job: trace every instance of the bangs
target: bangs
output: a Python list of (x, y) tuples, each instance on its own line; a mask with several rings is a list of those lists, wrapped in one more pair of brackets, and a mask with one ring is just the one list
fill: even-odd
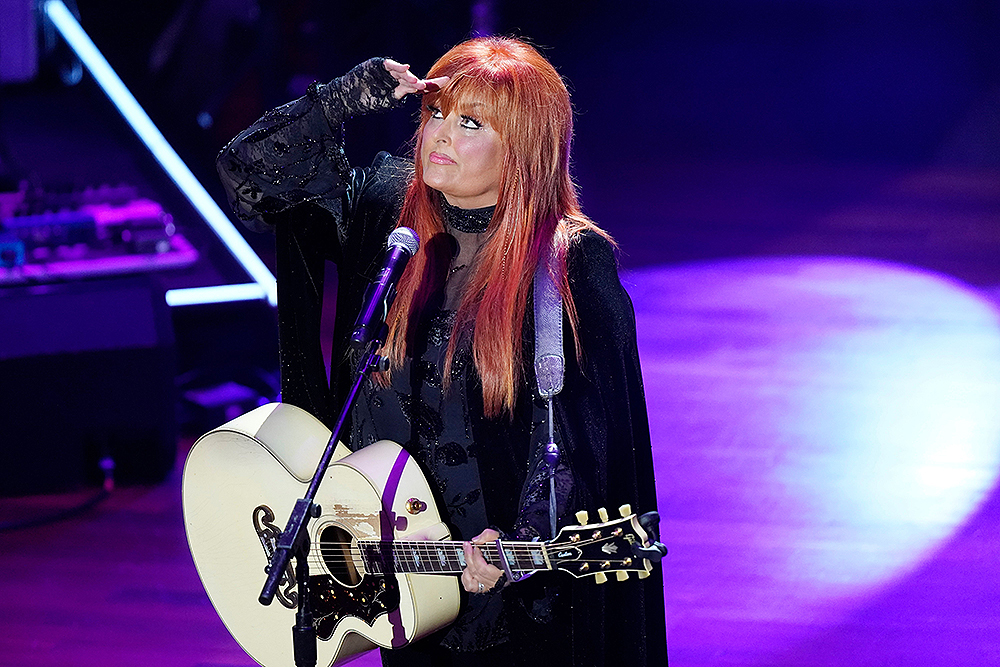
[[(503, 135), (501, 119), (507, 116), (503, 111), (509, 104), (504, 103), (510, 96), (502, 82), (490, 82), (480, 72), (455, 74), (438, 92), (425, 94), (423, 98), (424, 104), (437, 108), (446, 116), (453, 112), (463, 115), (467, 115), (488, 124)], [(425, 107), (421, 115), (424, 122), (429, 117), (429, 113)]]

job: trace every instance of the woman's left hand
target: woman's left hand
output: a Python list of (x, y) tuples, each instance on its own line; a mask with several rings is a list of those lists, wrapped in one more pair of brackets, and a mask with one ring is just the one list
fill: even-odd
[(487, 529), (469, 542), (464, 542), (464, 553), (466, 561), (466, 567), (461, 576), (462, 585), (466, 591), (472, 593), (484, 593), (494, 588), (503, 573), (500, 569), (488, 563), (483, 556), (481, 551), (474, 545), (493, 542), (499, 538), (499, 533), (491, 529)]

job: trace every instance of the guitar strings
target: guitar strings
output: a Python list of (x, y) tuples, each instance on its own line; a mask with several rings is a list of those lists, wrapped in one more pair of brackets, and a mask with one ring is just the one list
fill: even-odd
[[(359, 564), (367, 571), (365, 554), (360, 551), (362, 545), (372, 548), (374, 554), (378, 554), (378, 545), (392, 545), (393, 562), (404, 565), (408, 557), (416, 556), (429, 562), (439, 563), (441, 547), (455, 551), (454, 560), (446, 556), (446, 565), (462, 566), (457, 554), (463, 542), (453, 541), (406, 541), (365, 539), (348, 542), (322, 541), (318, 549), (310, 551), (309, 562), (313, 565), (328, 566), (351, 563), (357, 570)], [(520, 555), (533, 562), (533, 556), (541, 551), (540, 547), (547, 547), (550, 552), (555, 548), (576, 548), (588, 546), (607, 539), (606, 537), (587, 539), (562, 545), (553, 545), (544, 543), (532, 544), (515, 543), (504, 549), (514, 553), (516, 563), (520, 564)], [(495, 543), (473, 545), (481, 550), (488, 562), (491, 558), (500, 560)], [(589, 558), (576, 558), (573, 562), (584, 563), (625, 562), (625, 559)], [(398, 553), (402, 549), (408, 550), (412, 553)], [(528, 568), (518, 568), (523, 571)]]
[[(410, 574), (461, 573), (464, 569), (460, 563), (450, 563), (446, 566), (439, 569), (427, 568), (412, 570), (405, 567), (404, 563), (397, 562), (397, 566), (394, 570), (399, 574)], [(348, 568), (348, 563), (359, 573), (379, 576), (387, 573), (380, 567), (371, 567), (362, 562), (350, 559), (344, 559), (343, 564)], [(326, 569), (339, 572), (340, 563), (317, 557), (310, 556), (309, 562), (311, 567), (317, 567), (321, 570)], [(574, 559), (572, 563), (587, 564), (602, 564), (608, 562), (615, 564), (615, 569), (623, 569), (624, 560), (608, 559)], [(518, 567), (512, 564), (512, 569), (519, 571), (544, 571), (555, 570), (560, 568), (530, 567)], [(626, 570), (637, 570), (645, 569), (640, 565), (641, 561), (635, 560)], [(602, 570), (594, 570), (595, 573)]]
[[(378, 545), (394, 545), (393, 551), (397, 552), (402, 549), (418, 550), (428, 554), (436, 554), (442, 548), (452, 548), (457, 552), (461, 550), (462, 541), (430, 541), (383, 540), (366, 539), (347, 542), (339, 542), (327, 541), (319, 542), (319, 553), (338, 552), (342, 553), (346, 550), (360, 551), (362, 545), (377, 551)], [(549, 553), (560, 548), (576, 548), (585, 547), (605, 540), (606, 538), (594, 538), (566, 544), (554, 545), (544, 543), (524, 545), (516, 544), (512, 546), (504, 545), (504, 550), (529, 557), (542, 551), (543, 545)], [(472, 545), (482, 551), (491, 554), (497, 554), (497, 549), (494, 543)]]

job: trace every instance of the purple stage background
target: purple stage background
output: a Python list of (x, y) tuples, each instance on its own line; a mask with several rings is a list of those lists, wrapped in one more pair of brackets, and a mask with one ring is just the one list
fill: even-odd
[[(224, 141), (268, 108), (372, 55), (391, 55), (424, 71), (438, 54), (476, 28), (531, 36), (571, 82), (578, 114), (575, 172), (587, 211), (620, 241), (623, 282), (634, 300), (654, 448), (662, 538), (671, 551), (662, 563), (671, 663), (682, 666), (1000, 665), (1000, 120), (1000, 5), (988, 2), (811, 0), (795, 3), (719, 0), (660, 3), (382, 2), (349, 7), (320, 2), (81, 2), (81, 22), (212, 194), (223, 203), (211, 161)], [(0, 533), (0, 665), (227, 667), (253, 665), (221, 624), (202, 588), (187, 549), (180, 509), (181, 465), (194, 438), (273, 391), (276, 378), (274, 317), (266, 307), (230, 305), (172, 310), (172, 336), (161, 334), (149, 346), (176, 354), (176, 411), (160, 409), (179, 431), (177, 461), (155, 481), (126, 482), (95, 508), (60, 522)], [(36, 81), (0, 84), (0, 195), (26, 183), (56, 192), (124, 182), (163, 206), (200, 254), (197, 264), (151, 275), (157, 290), (245, 280), (236, 266), (147, 155), (90, 79), (66, 88), (54, 74), (72, 60), (64, 53), (43, 54)], [(63, 397), (98, 406), (113, 393), (61, 370), (84, 361), (78, 353), (44, 366), (0, 349), (0, 380), (9, 393), (30, 386), (15, 410), (1, 405), (6, 473), (40, 488), (46, 467), (59, 467), (80, 482), (55, 493), (0, 497), (0, 523), (46, 516), (92, 497), (91, 448), (76, 456), (71, 434), (89, 429), (88, 416)], [(348, 125), (351, 159), (363, 164), (379, 149), (404, 150), (415, 107)], [(0, 311), (6, 342), (34, 329)], [(269, 235), (246, 235), (267, 263), (274, 263)], [(145, 326), (131, 308), (105, 327)], [(147, 387), (123, 384), (117, 391), (141, 398)], [(64, 338), (73, 341), (80, 324), (67, 321)]]

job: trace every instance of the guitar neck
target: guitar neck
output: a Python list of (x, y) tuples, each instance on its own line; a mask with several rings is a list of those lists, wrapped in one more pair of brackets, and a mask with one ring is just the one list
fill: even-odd
[[(395, 541), (359, 540), (352, 551), (355, 558), (359, 559), (366, 571), (372, 574), (384, 574), (390, 571), (400, 573), (445, 574), (460, 574), (467, 566), (462, 541)], [(545, 542), (503, 542), (504, 553), (512, 570), (524, 572), (553, 569), (548, 556)], [(477, 545), (487, 562), (499, 568), (504, 569), (495, 543)]]
[[(636, 572), (640, 578), (648, 576), (652, 568), (650, 558), (660, 559), (666, 548), (648, 543), (648, 536), (628, 506), (622, 506), (622, 519), (610, 520), (602, 509), (602, 523), (586, 525), (586, 514), (581, 512), (577, 517), (581, 524), (563, 527), (555, 538), (546, 542), (502, 542), (503, 560), (495, 542), (477, 545), (487, 562), (504, 570), (504, 559), (512, 572), (529, 573), (545, 570), (560, 570), (578, 578), (594, 576), (598, 584), (607, 581), (607, 574), (614, 573), (619, 580), (628, 579), (628, 572)], [(459, 574), (467, 567), (462, 541), (400, 541), (358, 540), (352, 543), (345, 543), (341, 557), (353, 562), (355, 571), (376, 575), (392, 573), (409, 574)]]

